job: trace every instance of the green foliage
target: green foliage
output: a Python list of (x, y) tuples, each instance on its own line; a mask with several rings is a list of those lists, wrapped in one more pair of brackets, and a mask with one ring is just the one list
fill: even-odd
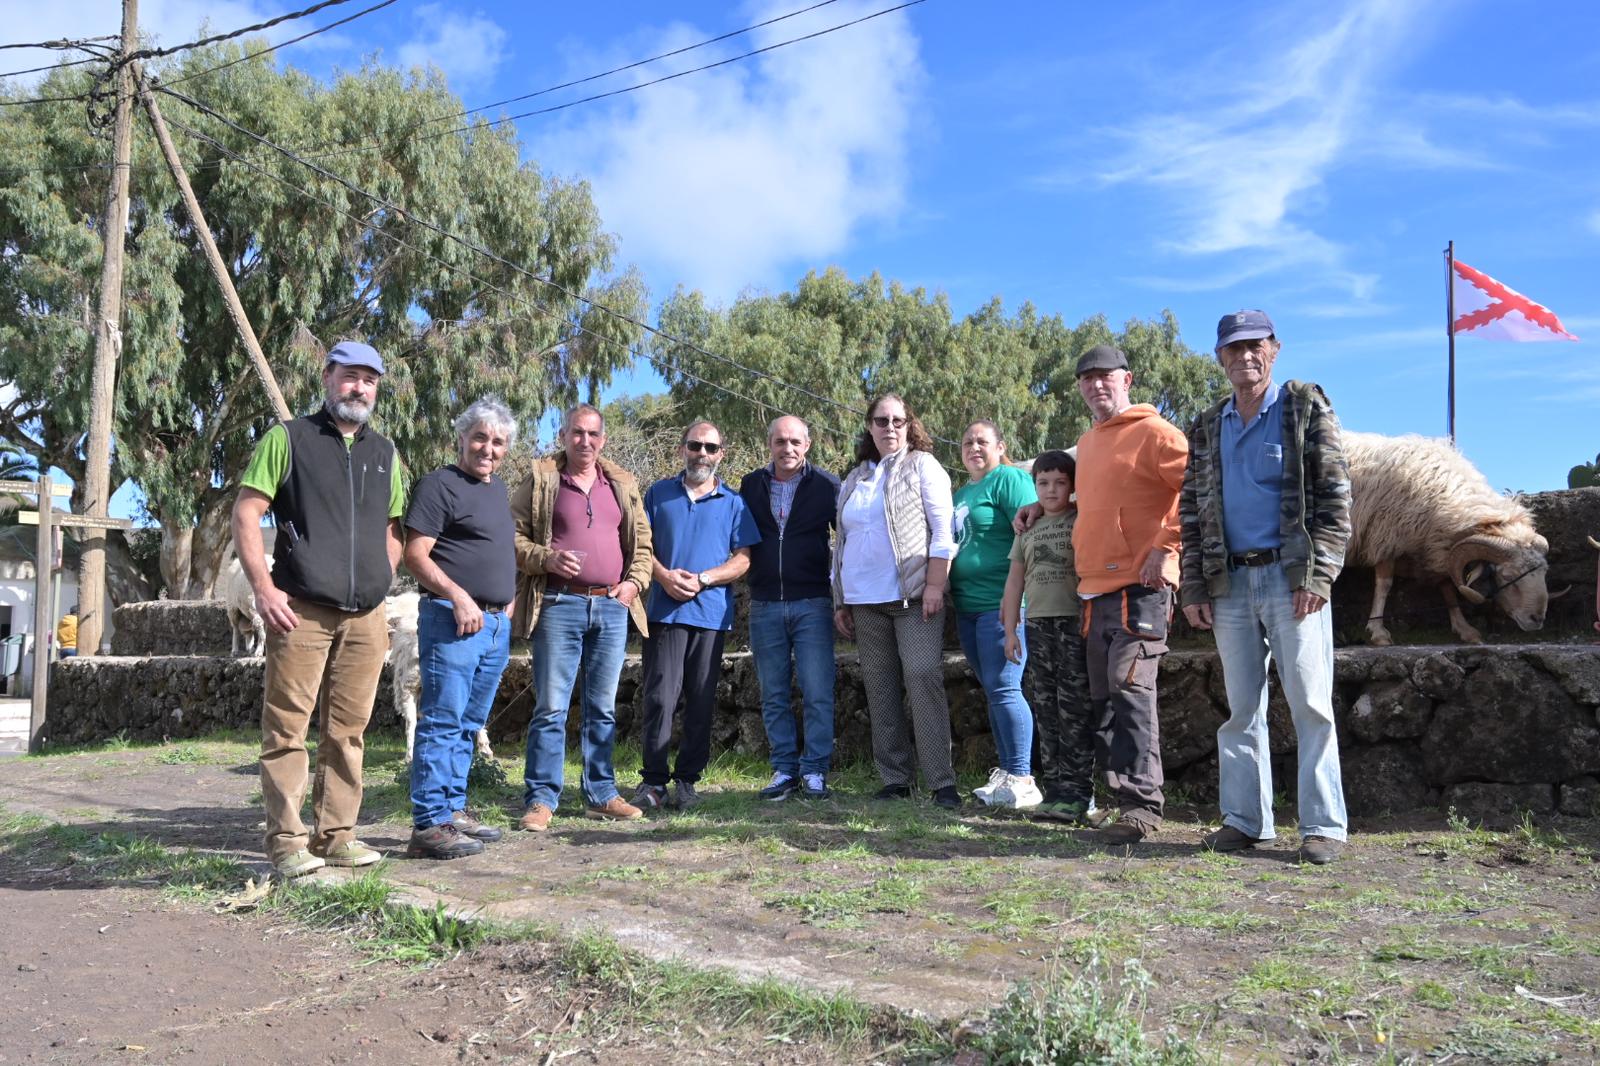
[(1594, 462), (1577, 465), (1569, 470), (1568, 479), (1568, 488), (1579, 488), (1600, 486), (1600, 455), (1598, 453)]
[[(1127, 353), (1134, 376), (1133, 401), (1152, 403), (1181, 426), (1227, 390), (1216, 360), (1195, 353), (1180, 341), (1176, 319), (1167, 311), (1155, 320), (1132, 320), (1118, 333), (1099, 315), (1069, 328), (1058, 315), (1045, 317), (1028, 302), (1009, 315), (998, 298), (958, 321), (944, 296), (886, 281), (876, 273), (854, 282), (838, 267), (807, 275), (792, 292), (742, 297), (726, 310), (711, 308), (700, 293), (679, 289), (663, 305), (659, 321), (664, 332), (778, 379), (770, 380), (740, 371), (672, 340), (654, 338), (651, 350), (670, 386), (678, 423), (701, 415), (718, 421), (728, 439), (761, 449), (767, 424), (780, 413), (798, 414), (813, 426), (812, 460), (835, 471), (847, 467), (863, 422), (857, 414), (879, 393), (900, 392), (934, 436), (954, 440), (973, 419), (990, 418), (999, 423), (1015, 458), (1073, 444), (1090, 422), (1077, 392), (1074, 371), (1077, 355), (1094, 343), (1115, 342)], [(723, 384), (749, 399), (736, 399), (696, 378)], [(956, 466), (956, 448), (941, 444), (940, 458)], [(779, 382), (796, 384), (822, 399), (807, 396)]]
[[(370, 341), (385, 354), (388, 369), (374, 424), (394, 439), (411, 474), (426, 472), (454, 454), (449, 419), (475, 398), (495, 393), (529, 424), (549, 406), (596, 393), (631, 357), (636, 328), (587, 308), (574, 297), (428, 233), (411, 220), (428, 219), (574, 293), (589, 293), (636, 317), (648, 306), (642, 280), (632, 271), (610, 279), (615, 243), (603, 230), (586, 184), (549, 178), (521, 158), (514, 131), (481, 123), (466, 132), (407, 139), (401, 129), (463, 106), (437, 73), (410, 75), (374, 64), (327, 85), (258, 57), (189, 82), (183, 90), (279, 144), (308, 146), (340, 141), (363, 148), (318, 156), (319, 163), (406, 209), (382, 210), (167, 97), (161, 102), (221, 253), (291, 408), (306, 412), (319, 404), (322, 347), (349, 337)], [(226, 538), (226, 517), (242, 467), (273, 415), (240, 344), (143, 116), (136, 122), (125, 282), (124, 345), (117, 387), (113, 484), (136, 479), (167, 536), (163, 561), (172, 596), (203, 593)], [(81, 103), (8, 108), (0, 125), (0, 158), (17, 170), (0, 185), (0, 378), (16, 385), (16, 399), (0, 407), (0, 435), (81, 480), (79, 437), (86, 425), (109, 144), (87, 131)], [(240, 56), (250, 41), (193, 50), (151, 72), (170, 80)], [(87, 88), (90, 75), (75, 68), (51, 73), (37, 95), (67, 95)], [(223, 152), (178, 128), (193, 127), (258, 162), (272, 178), (225, 159)], [(303, 186), (337, 210), (295, 192)], [(199, 529), (191, 568), (189, 538)]]
[(1145, 1034), (1141, 1022), (1152, 981), (1136, 961), (1127, 963), (1120, 978), (1097, 956), (1092, 955), (1076, 976), (1053, 975), (1039, 984), (1017, 986), (991, 1015), (974, 1045), (994, 1066), (1074, 1066), (1086, 1063), (1115, 1063), (1119, 1066), (1185, 1066), (1203, 1061), (1195, 1046), (1168, 1033), (1159, 1043)]

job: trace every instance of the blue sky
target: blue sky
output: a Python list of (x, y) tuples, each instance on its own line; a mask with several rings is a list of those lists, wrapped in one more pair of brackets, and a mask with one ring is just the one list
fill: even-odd
[[(741, 291), (786, 289), (808, 270), (833, 264), (947, 292), (959, 313), (997, 296), (1076, 320), (1102, 311), (1115, 322), (1172, 308), (1191, 346), (1209, 351), (1217, 316), (1244, 306), (1269, 310), (1284, 346), (1278, 373), (1321, 381), (1349, 428), (1442, 435), (1446, 347), (1442, 248), (1454, 238), (1458, 257), (1552, 309), (1581, 343), (1458, 342), (1458, 442), (1497, 487), (1532, 491), (1564, 486), (1567, 468), (1599, 452), (1600, 181), (1600, 13), (1591, 3), (1385, 2), (1313, 5), (1150, 3), (1111, 5), (927, 3), (740, 63), (518, 124), (527, 156), (549, 172), (590, 179), (600, 212), (659, 300), (680, 283), (727, 302)], [(279, 55), (323, 77), (375, 54), (384, 62), (437, 64), (470, 106), (600, 71), (805, 6), (804, 0), (742, 5), (597, 1), (584, 5), (405, 1)], [(842, 22), (893, 4), (843, 0), (752, 34), (602, 84), (614, 88)], [(202, 16), (227, 29), (291, 7), (259, 1), (142, 0), (141, 19), (166, 45), (188, 39)], [(4, 37), (115, 32), (119, 5), (104, 0), (25, 11)], [(642, 371), (618, 387), (646, 391), (654, 377)]]

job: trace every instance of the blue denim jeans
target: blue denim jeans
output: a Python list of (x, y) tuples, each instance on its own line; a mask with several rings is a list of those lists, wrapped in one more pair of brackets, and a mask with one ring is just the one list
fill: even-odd
[(545, 594), (532, 641), (532, 677), (537, 700), (529, 725), (526, 751), (524, 806), (540, 802), (555, 811), (564, 783), (566, 725), (574, 685), (582, 672), (582, 792), (586, 803), (599, 807), (618, 795), (613, 762), (616, 689), (624, 661), (629, 618), (627, 608), (617, 599), (562, 592)]
[(476, 633), (459, 637), (450, 601), (426, 596), (419, 601), (418, 640), (421, 692), (410, 781), (414, 827), (427, 828), (449, 821), (453, 812), (466, 809), (466, 788), (477, 732), (484, 727), (510, 655), (510, 617), (503, 613), (484, 613), (482, 628)]
[(1233, 569), (1230, 593), (1212, 603), (1214, 629), (1231, 716), (1218, 732), (1220, 805), (1225, 823), (1256, 839), (1275, 837), (1267, 718), (1269, 661), (1274, 661), (1296, 732), (1298, 755), (1298, 798), (1300, 833), (1344, 840), (1348, 832), (1332, 703), (1333, 665), (1331, 605), (1298, 621), (1294, 616), (1291, 587), (1281, 564)]
[[(793, 601), (751, 601), (749, 612), (749, 642), (761, 687), (763, 716), (773, 770), (793, 776), (828, 773), (834, 748), (834, 697), (836, 668), (831, 600), (825, 597)], [(803, 701), (803, 755), (792, 705), (791, 678), (797, 678)]]
[(1025, 635), (1019, 626), (1019, 639), (1024, 640), (1023, 663), (1011, 663), (1004, 654), (1004, 633), (999, 610), (981, 612), (961, 612), (957, 614), (957, 630), (963, 650), (987, 697), (989, 720), (1000, 768), (1008, 773), (1030, 776), (1033, 739), (1033, 716), (1021, 689), (1026, 659)]

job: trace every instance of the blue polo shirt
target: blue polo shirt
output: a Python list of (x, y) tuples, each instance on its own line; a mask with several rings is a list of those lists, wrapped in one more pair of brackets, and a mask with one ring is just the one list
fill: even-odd
[(1245, 426), (1232, 398), (1223, 406), (1221, 424), (1222, 509), (1225, 540), (1230, 553), (1281, 548), (1281, 506), (1283, 475), (1283, 428), (1279, 402), (1283, 393), (1280, 386), (1263, 404), (1255, 419)]
[[(713, 489), (697, 499), (689, 496), (681, 475), (656, 481), (645, 494), (644, 505), (651, 524), (655, 557), (668, 569), (683, 569), (697, 574), (724, 564), (735, 549), (761, 542), (756, 522), (741, 496), (718, 479)], [(707, 589), (685, 603), (674, 599), (659, 585), (651, 584), (646, 608), (648, 621), (688, 625), (708, 629), (731, 630), (734, 616), (732, 589), (725, 585)]]

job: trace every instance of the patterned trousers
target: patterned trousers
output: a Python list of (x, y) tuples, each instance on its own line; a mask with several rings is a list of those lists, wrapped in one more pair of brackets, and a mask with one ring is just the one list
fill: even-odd
[(1089, 696), (1085, 646), (1078, 616), (1025, 619), (1028, 656), (1023, 679), (1024, 692), (1035, 717), (1037, 745), (1036, 775), (1039, 787), (1049, 799), (1088, 806), (1092, 800), (1093, 790), (1095, 712)]
[(924, 622), (921, 600), (852, 606), (862, 676), (868, 704), (874, 762), (883, 784), (910, 786), (920, 764), (923, 788), (930, 792), (956, 783), (951, 754), (951, 722), (943, 675), (943, 648), (944, 610)]

